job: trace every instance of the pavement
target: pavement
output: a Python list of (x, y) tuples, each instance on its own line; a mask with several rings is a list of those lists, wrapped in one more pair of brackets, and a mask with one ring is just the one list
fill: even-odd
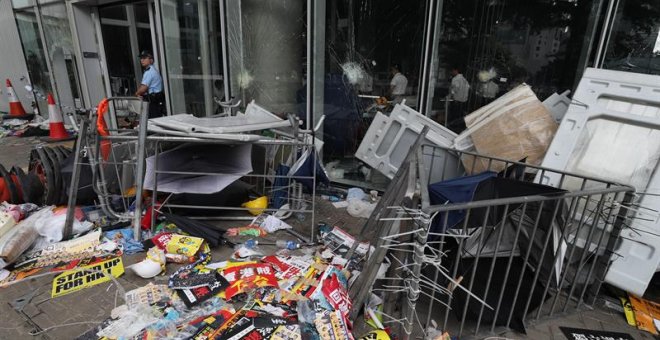
[[(128, 269), (125, 274), (117, 279), (119, 286), (112, 282), (102, 284), (80, 291), (52, 299), (50, 293), (53, 278), (52, 274), (34, 278), (0, 289), (0, 340), (8, 339), (72, 339), (98, 324), (110, 315), (110, 310), (123, 303), (120, 292), (143, 286), (149, 282), (162, 283), (166, 284), (168, 275), (162, 275), (150, 280), (140, 278)], [(466, 330), (460, 339), (567, 339), (559, 329), (560, 326), (612, 331), (626, 333), (636, 340), (655, 339), (652, 335), (627, 325), (622, 313), (606, 308), (600, 302), (592, 309), (564, 313), (550, 319), (540, 320), (529, 324), (526, 335), (504, 330), (496, 330), (492, 333), (475, 335)], [(24, 138), (8, 137), (0, 139), (0, 163), (6, 166), (16, 165), (27, 167), (30, 148), (39, 143), (37, 138)], [(347, 231), (354, 233), (366, 220), (353, 218), (342, 209), (337, 209), (325, 201), (317, 199), (315, 222), (323, 221), (333, 225), (339, 225)], [(228, 258), (233, 249), (220, 246), (212, 252), (212, 261), (221, 261)], [(295, 226), (297, 230), (308, 235), (313, 224), (310, 219), (305, 221), (287, 221)], [(126, 266), (144, 259), (144, 253), (122, 257)], [(361, 322), (356, 322), (356, 328), (367, 330), (366, 326)], [(229, 222), (226, 226), (240, 226), (239, 222)], [(272, 241), (281, 234), (266, 237)], [(174, 267), (170, 263), (168, 273), (174, 272)], [(413, 332), (419, 335), (421, 330), (417, 327)], [(264, 250), (270, 249), (266, 245)]]

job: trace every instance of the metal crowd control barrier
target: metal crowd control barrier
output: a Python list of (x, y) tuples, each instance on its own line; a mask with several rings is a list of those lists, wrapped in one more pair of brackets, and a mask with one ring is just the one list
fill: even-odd
[[(148, 103), (134, 97), (114, 97), (108, 99), (108, 107), (105, 113), (94, 110), (87, 116), (80, 119), (73, 174), (73, 181), (69, 193), (69, 207), (75, 206), (83, 166), (88, 166), (92, 174), (92, 184), (98, 205), (106, 215), (113, 219), (123, 221), (131, 221), (135, 232), (135, 237), (139, 238), (142, 215), (133, 213), (141, 210), (144, 204), (142, 195), (145, 176), (145, 164), (148, 156), (158, 156), (163, 150), (163, 145), (200, 144), (244, 144), (261, 145), (266, 152), (259, 172), (247, 175), (243, 179), (261, 191), (269, 195), (279, 191), (285, 192), (283, 200), (288, 206), (278, 209), (265, 209), (270, 213), (278, 211), (282, 214), (278, 216), (284, 219), (295, 213), (311, 214), (311, 218), (304, 223), (310, 223), (312, 236), (314, 232), (314, 202), (313, 197), (316, 178), (314, 173), (308, 176), (295, 176), (277, 173), (277, 167), (285, 160), (294, 162), (308, 151), (313, 163), (317, 156), (313, 149), (313, 131), (300, 131), (295, 127), (288, 131), (272, 130), (271, 137), (248, 135), (256, 138), (246, 141), (200, 138), (198, 134), (193, 137), (180, 134), (173, 136), (158, 132), (151, 132), (148, 128)], [(167, 198), (160, 208), (185, 208), (232, 211), (239, 211), (242, 216), (217, 216), (212, 219), (235, 219), (250, 220), (254, 217), (246, 213), (249, 208), (167, 204)], [(155, 183), (159, 174), (167, 173), (196, 176), (219, 176), (223, 173), (202, 172), (166, 171), (155, 170)], [(305, 181), (312, 184), (312, 198), (306, 200), (301, 183)], [(155, 207), (158, 188), (155, 184), (151, 204)], [(107, 126), (103, 133), (99, 128), (99, 119), (103, 119)], [(67, 227), (72, 225), (73, 215), (68, 217)], [(277, 179), (283, 180), (277, 185), (272, 183)], [(270, 195), (269, 206), (273, 204), (272, 194)], [(152, 213), (151, 227), (154, 222)]]
[[(301, 156), (311, 157), (311, 162), (315, 162), (317, 157), (312, 144), (304, 141), (312, 139), (301, 137), (290, 137), (273, 130), (273, 137), (255, 141), (252, 147), (253, 153), (260, 153), (262, 159), (257, 160), (253, 159), (253, 172), (242, 177), (241, 181), (252, 186), (259, 192), (268, 197), (268, 208), (262, 209), (264, 213), (275, 214), (282, 219), (286, 219), (295, 214), (312, 215), (308, 221), (311, 225), (311, 238), (313, 234), (315, 215), (314, 209), (315, 203), (313, 199), (315, 189), (316, 178), (314, 174), (302, 175), (292, 175), (278, 171), (278, 167), (284, 164), (295, 164)], [(147, 138), (154, 143), (154, 193), (158, 192), (158, 177), (164, 175), (205, 176), (218, 176), (223, 174), (218, 172), (161, 170), (158, 164), (158, 157), (163, 151), (162, 146), (182, 143), (201, 144), (238, 144), (242, 142), (231, 142), (191, 137), (159, 136)], [(196, 219), (225, 220), (238, 220), (249, 221), (255, 217), (247, 212), (253, 208), (230, 206), (217, 206), (192, 202), (170, 202), (171, 193), (160, 205), (160, 209), (181, 209), (215, 211), (217, 215), (210, 215), (195, 216)], [(306, 196), (302, 182), (310, 183), (311, 195)], [(152, 206), (157, 206), (156, 195), (154, 194), (151, 201)], [(152, 225), (154, 223), (152, 214)]]
[[(555, 314), (586, 306), (593, 306), (611, 260), (618, 255), (614, 250), (635, 192), (632, 187), (535, 166), (437, 146), (423, 145), (418, 152), (421, 188), (421, 209), (407, 212), (410, 229), (399, 234), (390, 236), (392, 250), (400, 250), (403, 245), (413, 246), (403, 258), (395, 259), (384, 283), (378, 282), (373, 290), (399, 294), (400, 308), (391, 309), (387, 322), (400, 324), (405, 338), (423, 335), (432, 323), (437, 323), (438, 328), (462, 339), (487, 335), (507, 329), (522, 330), (526, 325)], [(505, 197), (464, 203), (431, 202), (427, 185), (450, 179), (444, 174), (457, 174), (456, 162), (447, 162), (449, 154), (464, 160), (463, 164), (475, 164), (481, 160), (491, 169), (506, 169), (496, 175), (495, 179), (522, 181), (527, 185), (541, 189), (538, 194), (524, 195), (511, 192), (495, 197)], [(559, 175), (561, 179), (552, 191), (540, 186), (550, 173)], [(458, 173), (469, 174), (463, 167), (460, 161)]]

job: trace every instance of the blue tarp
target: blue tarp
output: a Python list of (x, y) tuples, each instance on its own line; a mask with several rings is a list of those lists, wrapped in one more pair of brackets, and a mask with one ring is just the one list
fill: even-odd
[[(433, 205), (437, 205), (451, 203), (463, 203), (472, 201), (476, 190), (479, 184), (487, 179), (497, 176), (497, 173), (488, 171), (476, 175), (461, 177), (435, 183), (428, 186), (430, 202)], [(437, 232), (443, 232), (447, 229), (453, 228), (457, 224), (463, 220), (466, 214), (464, 210), (458, 211), (451, 211), (447, 217), (447, 223), (444, 229), (445, 213), (440, 213), (435, 218), (430, 231)]]

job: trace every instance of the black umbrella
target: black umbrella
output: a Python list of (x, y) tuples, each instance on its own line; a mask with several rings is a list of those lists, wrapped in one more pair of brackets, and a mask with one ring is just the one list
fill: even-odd
[(163, 216), (170, 222), (175, 224), (181, 230), (193, 236), (205, 239), (211, 247), (215, 247), (221, 244), (230, 244), (223, 236), (226, 231), (218, 228), (210, 224), (201, 221), (195, 220), (182, 216), (162, 212)]

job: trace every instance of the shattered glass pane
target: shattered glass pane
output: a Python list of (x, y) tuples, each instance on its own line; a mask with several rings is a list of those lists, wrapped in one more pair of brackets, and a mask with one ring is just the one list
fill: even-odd
[[(407, 106), (415, 108), (419, 91), (418, 87), (426, 5), (426, 1), (385, 1), (363, 0), (356, 1), (346, 0), (326, 2), (325, 35), (325, 66), (323, 94), (323, 111), (325, 115), (324, 136), (324, 159), (328, 161), (353, 156), (377, 111), (390, 112), (394, 103), (400, 103), (405, 100)], [(389, 105), (383, 100), (378, 97), (387, 97)], [(393, 65), (398, 69), (395, 73), (392, 69)], [(392, 83), (396, 82), (397, 86), (393, 88)]]
[(259, 105), (274, 113), (300, 113), (301, 108), (304, 108), (305, 76), (306, 15), (303, 1), (293, 0), (228, 0), (226, 4), (227, 8), (228, 51), (230, 67), (230, 83), (232, 97), (240, 98), (243, 110), (252, 99)]

